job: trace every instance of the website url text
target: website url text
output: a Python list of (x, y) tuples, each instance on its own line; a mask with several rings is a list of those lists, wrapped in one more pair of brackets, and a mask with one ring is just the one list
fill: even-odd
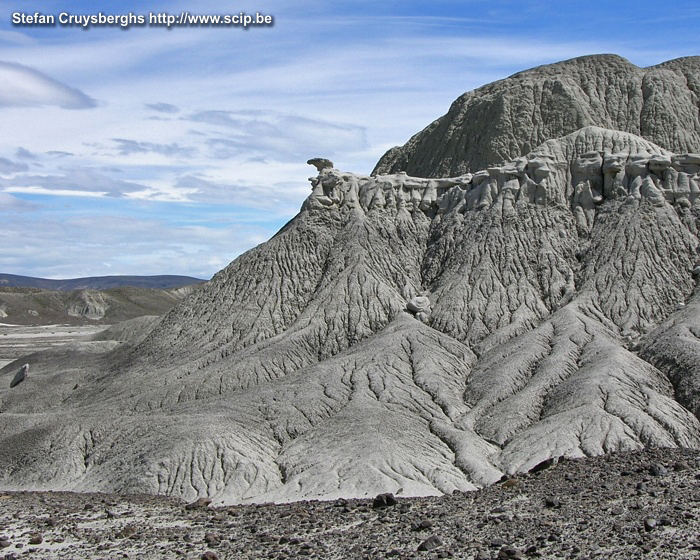
[(147, 15), (130, 13), (126, 14), (105, 14), (101, 12), (96, 14), (72, 14), (64, 11), (57, 15), (53, 14), (14, 12), (11, 17), (12, 25), (19, 27), (44, 26), (79, 27), (85, 29), (93, 27), (119, 27), (126, 29), (133, 27), (165, 27), (169, 29), (175, 27), (241, 27), (245, 29), (253, 27), (270, 27), (274, 25), (274, 19), (273, 15), (239, 13), (235, 14), (220, 14), (206, 15), (183, 12), (179, 14), (173, 14), (162, 12), (151, 12)]

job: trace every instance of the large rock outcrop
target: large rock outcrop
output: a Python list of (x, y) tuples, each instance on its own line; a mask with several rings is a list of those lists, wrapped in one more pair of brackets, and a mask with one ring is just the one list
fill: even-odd
[(617, 55), (593, 55), (530, 69), (464, 94), (454, 102), (447, 113), (411, 138), (404, 146), (392, 148), (381, 159), (375, 169), (376, 173), (405, 171), (412, 176), (435, 177), (464, 174), (524, 155), (547, 140), (566, 135), (588, 125), (633, 133), (673, 152), (700, 152), (700, 57), (687, 57), (642, 69)]
[[(516, 149), (514, 157), (446, 177), (416, 178), (404, 172), (368, 175), (340, 171), (321, 157), (308, 162), (318, 170), (300, 213), (267, 242), (242, 255), (159, 320), (149, 319), (118, 326), (91, 341), (26, 357), (0, 371), (7, 383), (0, 387), (0, 488), (34, 488), (163, 493), (190, 499), (207, 496), (218, 503), (372, 496), (382, 492), (422, 495), (473, 489), (559, 456), (576, 457), (652, 447), (700, 447), (696, 326), (700, 205), (700, 156), (686, 148), (676, 151), (629, 132), (586, 125), (540, 144)], [(545, 88), (560, 75), (555, 66), (522, 74)], [(694, 146), (695, 129), (687, 123), (673, 137), (680, 147)], [(22, 363), (31, 363), (32, 376), (10, 390), (10, 380)], [(604, 107), (623, 107), (613, 92), (591, 87)], [(670, 77), (648, 91), (666, 84), (669, 107), (683, 97)], [(674, 74), (695, 63), (691, 59), (657, 67)], [(594, 58), (561, 64), (586, 67)], [(613, 57), (609, 62), (629, 68), (630, 64)], [(508, 131), (494, 135), (506, 142)]]

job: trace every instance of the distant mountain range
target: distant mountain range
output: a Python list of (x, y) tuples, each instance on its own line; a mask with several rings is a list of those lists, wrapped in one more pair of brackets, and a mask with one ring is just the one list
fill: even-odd
[(88, 289), (102, 290), (126, 286), (154, 289), (171, 289), (206, 282), (206, 280), (187, 276), (169, 275), (145, 276), (112, 276), (90, 277), (57, 280), (31, 277), (10, 274), (0, 273), (0, 287), (23, 287), (65, 291)]

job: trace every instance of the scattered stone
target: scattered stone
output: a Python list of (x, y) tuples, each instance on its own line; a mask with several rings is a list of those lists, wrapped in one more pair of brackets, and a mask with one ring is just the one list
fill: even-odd
[(204, 540), (204, 541), (207, 545), (211, 547), (215, 547), (220, 545), (220, 536), (214, 533), (208, 532), (209, 533), (205, 533)]
[(649, 473), (653, 476), (664, 476), (668, 474), (668, 471), (666, 467), (660, 464), (654, 464), (649, 467)]
[(440, 538), (435, 535), (433, 535), (418, 545), (417, 551), (431, 551), (441, 547), (443, 543)]
[(429, 520), (425, 519), (423, 520), (417, 521), (412, 523), (411, 525), (411, 529), (415, 531), (420, 531), (429, 529), (433, 527), (433, 523)]
[(556, 497), (548, 496), (549, 497), (545, 497), (545, 506), (549, 508), (558, 508), (562, 505), (561, 504), (560, 500)]
[(502, 547), (499, 551), (498, 558), (501, 559), (514, 559), (521, 558), (520, 552), (515, 548), (509, 545), (507, 545)]
[(13, 379), (10, 384), (10, 388), (13, 388), (18, 385), (26, 379), (28, 378), (29, 364), (24, 364), (17, 373)]
[[(217, 558), (203, 555), (206, 550), (222, 558), (254, 558), (280, 560), (295, 558), (450, 558), (508, 560), (545, 558), (571, 560), (602, 558), (651, 558), (663, 560), (692, 557), (699, 544), (694, 504), (700, 503), (700, 487), (694, 479), (700, 451), (677, 449), (654, 449), (636, 453), (626, 453), (563, 463), (543, 476), (522, 475), (517, 495), (496, 486), (438, 497), (401, 499), (394, 509), (372, 509), (372, 500), (345, 499), (346, 506), (338, 507), (332, 502), (306, 502), (225, 507), (188, 513), (178, 501), (148, 496), (125, 496), (111, 506), (119, 515), (107, 519), (98, 504), (88, 515), (84, 503), (105, 504), (103, 496), (63, 493), (0, 493), (0, 541), (7, 544), (0, 553), (0, 560), (7, 551), (44, 560), (85, 557), (78, 551), (89, 550), (97, 558), (176, 558)], [(653, 477), (648, 471), (652, 464), (667, 465), (673, 476)], [(659, 490), (659, 496), (634, 494), (635, 484), (645, 480), (650, 489)], [(560, 509), (543, 511), (545, 499), (560, 501)], [(28, 542), (40, 526), (43, 540), (38, 546)], [(684, 460), (691, 467), (677, 472), (672, 465)], [(350, 518), (341, 511), (348, 505), (355, 507)], [(54, 526), (47, 523), (52, 516), (61, 521)], [(51, 548), (63, 539), (62, 547)]]
[(556, 464), (555, 458), (549, 458), (539, 463), (533, 467), (528, 471), (531, 473), (535, 473), (540, 472), (549, 468)]
[(198, 499), (194, 502), (187, 504), (185, 507), (186, 510), (190, 510), (206, 508), (211, 504), (212, 500), (208, 498), (203, 497)]
[(377, 508), (383, 508), (393, 506), (397, 504), (398, 502), (392, 493), (384, 493), (376, 496), (373, 501), (372, 507), (376, 509)]

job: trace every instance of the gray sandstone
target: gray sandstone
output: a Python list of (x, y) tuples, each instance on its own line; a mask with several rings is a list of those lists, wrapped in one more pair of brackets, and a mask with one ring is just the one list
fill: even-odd
[[(700, 144), (686, 101), (695, 101), (692, 58), (641, 71), (618, 57), (572, 61), (523, 73), (504, 82), (541, 84), (537, 108), (568, 119), (555, 102), (542, 101), (566, 69), (579, 81), (590, 76), (589, 101), (622, 119), (623, 102), (606, 83), (641, 83), (649, 94), (638, 110), (658, 123), (633, 132), (614, 129), (612, 121), (573, 120), (578, 126), (555, 136), (548, 126), (519, 122), (534, 135), (503, 158), (482, 167), (445, 166), (446, 177), (416, 177), (402, 171), (370, 176), (342, 171), (320, 157), (308, 161), (318, 170), (300, 213), (271, 239), (239, 257), (161, 318), (144, 318), (113, 327), (90, 341), (31, 355), (31, 381), (0, 392), (0, 488), (165, 494), (193, 502), (212, 499), (212, 505), (306, 500), (439, 495), (473, 490), (529, 472), (535, 475), (559, 460), (654, 448), (700, 448), (700, 406), (698, 262)], [(594, 115), (574, 96), (571, 102), (586, 115)], [(20, 364), (15, 361), (0, 372), (9, 377)], [(501, 83), (484, 87), (487, 94), (510, 85)]]
[(473, 172), (522, 156), (549, 139), (560, 137), (587, 126), (595, 126), (632, 133), (675, 153), (700, 152), (700, 57), (681, 58), (641, 69), (618, 55), (595, 55), (577, 58), (524, 71), (464, 94), (454, 102), (447, 113), (410, 139), (404, 146), (392, 148), (379, 161), (373, 173), (394, 173), (400, 170), (417, 176), (435, 177)]

